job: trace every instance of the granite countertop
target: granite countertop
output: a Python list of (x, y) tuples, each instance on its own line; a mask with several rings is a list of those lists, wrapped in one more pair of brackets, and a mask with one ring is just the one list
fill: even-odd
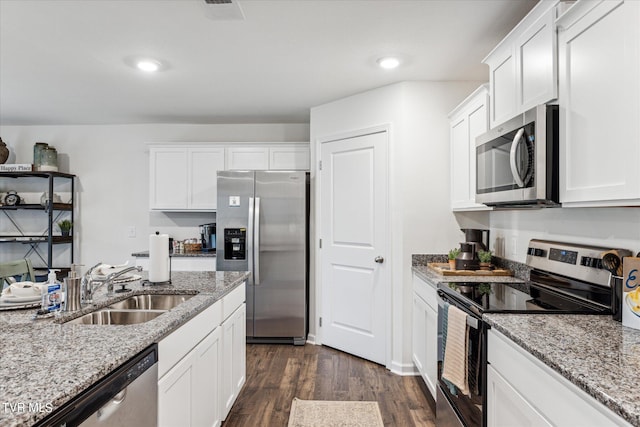
[(620, 322), (613, 321), (610, 316), (584, 315), (518, 314), (485, 314), (484, 318), (495, 330), (499, 331), (544, 363), (633, 425), (640, 426), (640, 391), (636, 375), (640, 368), (640, 331), (623, 326)]
[[(203, 252), (202, 250), (197, 252), (187, 252), (178, 254), (171, 252), (169, 256), (177, 258), (184, 257), (216, 257), (216, 251)], [(130, 255), (134, 257), (147, 258), (149, 257), (149, 251), (142, 251), (140, 252), (135, 252)]]
[[(0, 312), (0, 425), (5, 426), (31, 425), (44, 418), (84, 390), (153, 343), (157, 342), (241, 284), (248, 276), (249, 272), (220, 272), (172, 272), (172, 285), (142, 286), (141, 280), (127, 283), (127, 287), (134, 291), (111, 297), (106, 297), (106, 288), (101, 288), (95, 293), (93, 305), (75, 313), (63, 313), (60, 319), (33, 320), (34, 309)], [(148, 322), (134, 325), (84, 325), (61, 323), (135, 294), (141, 293), (174, 294), (198, 294), (175, 308)], [(33, 410), (37, 406), (41, 407), (40, 411)]]

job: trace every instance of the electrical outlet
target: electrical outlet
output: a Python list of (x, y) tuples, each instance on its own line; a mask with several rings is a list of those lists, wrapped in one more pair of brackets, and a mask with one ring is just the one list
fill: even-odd
[(135, 238), (136, 236), (136, 227), (134, 226), (129, 226), (128, 229), (128, 237), (131, 238)]
[(517, 251), (517, 236), (512, 236), (510, 240), (510, 255), (514, 255), (514, 256), (518, 254)]

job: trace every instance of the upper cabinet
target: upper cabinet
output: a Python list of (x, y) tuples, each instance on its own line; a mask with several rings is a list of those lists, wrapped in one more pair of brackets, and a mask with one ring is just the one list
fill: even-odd
[(546, 103), (557, 98), (558, 89), (557, 78), (557, 42), (555, 22), (559, 0), (542, 0), (530, 12), (483, 61), (490, 68), (490, 127), (494, 127), (537, 105)]
[(449, 116), (450, 126), (451, 179), (451, 207), (453, 211), (476, 210), (486, 210), (491, 208), (475, 202), (476, 181), (475, 138), (488, 130), (489, 116), (489, 90), (487, 84), (480, 87), (451, 112)]
[(212, 211), (216, 209), (217, 198), (216, 183), (216, 175), (218, 170), (224, 170), (224, 147), (191, 146), (185, 145), (183, 146), (150, 146), (150, 179), (149, 183), (150, 205), (151, 210), (171, 210), (182, 211), (186, 210), (201, 211)]
[(640, 205), (640, 101), (640, 2), (627, 0), (583, 1), (578, 2), (558, 19), (560, 107), (560, 198), (563, 206), (621, 206)]
[(232, 144), (192, 144), (186, 143), (178, 145), (155, 144), (149, 145), (150, 161), (150, 172), (149, 189), (151, 210), (170, 211), (215, 211), (217, 207), (217, 171), (222, 170), (308, 170), (310, 163), (309, 143), (248, 144), (242, 143)]

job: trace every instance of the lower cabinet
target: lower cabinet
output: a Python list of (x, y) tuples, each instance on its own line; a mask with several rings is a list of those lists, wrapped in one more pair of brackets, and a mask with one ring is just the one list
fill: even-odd
[(223, 421), (226, 418), (242, 387), (246, 379), (246, 307), (244, 303), (227, 319), (222, 324), (222, 333), (223, 349), (222, 364), (224, 367), (221, 378), (222, 382), (221, 390), (222, 414)]
[(493, 329), (488, 331), (487, 404), (487, 426), (492, 427), (520, 425), (524, 426), (626, 426), (630, 425), (619, 416), (506, 337)]
[(158, 395), (158, 427), (215, 427), (220, 425), (229, 412), (245, 382), (246, 374), (246, 354), (245, 285), (243, 284), (159, 342)]
[(436, 396), (437, 374), (438, 331), (437, 324), (437, 296), (435, 287), (422, 280), (414, 275), (413, 282), (414, 289), (413, 298), (413, 308), (412, 359), (418, 371), (422, 377), (435, 400)]

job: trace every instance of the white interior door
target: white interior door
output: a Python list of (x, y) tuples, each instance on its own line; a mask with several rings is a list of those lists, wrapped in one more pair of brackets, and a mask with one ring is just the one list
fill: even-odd
[(321, 211), (322, 243), (321, 256), (322, 328), (322, 343), (341, 350), (381, 364), (385, 364), (387, 343), (387, 324), (390, 311), (387, 250), (387, 132), (380, 132), (323, 143), (321, 148), (322, 170)]

